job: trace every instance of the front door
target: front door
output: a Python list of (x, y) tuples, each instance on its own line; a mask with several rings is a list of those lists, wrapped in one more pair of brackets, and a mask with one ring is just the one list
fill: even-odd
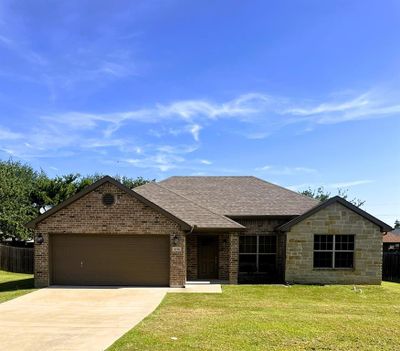
[(198, 236), (198, 275), (199, 279), (218, 279), (218, 236)]

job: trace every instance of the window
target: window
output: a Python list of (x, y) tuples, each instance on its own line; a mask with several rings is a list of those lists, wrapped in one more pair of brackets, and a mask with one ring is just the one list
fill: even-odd
[(277, 244), (275, 235), (256, 235), (252, 236), (241, 236), (239, 244), (239, 273), (267, 273), (275, 270), (276, 266), (276, 252)]
[(314, 235), (314, 268), (353, 268), (354, 258), (354, 235)]

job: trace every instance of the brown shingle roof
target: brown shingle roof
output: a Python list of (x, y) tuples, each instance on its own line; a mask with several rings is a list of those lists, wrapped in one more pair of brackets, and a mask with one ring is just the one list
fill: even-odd
[(392, 232), (388, 232), (387, 234), (383, 236), (383, 242), (386, 243), (400, 243), (400, 234), (397, 234)]
[(192, 226), (197, 225), (197, 230), (206, 229), (231, 229), (240, 230), (245, 228), (238, 223), (222, 215), (213, 212), (168, 189), (161, 185), (156, 183), (149, 183), (133, 189), (135, 192), (161, 207), (179, 219)]
[[(159, 183), (162, 186), (190, 200), (195, 203), (216, 213), (229, 216), (292, 216), (299, 215), (307, 211), (319, 203), (319, 201), (302, 195), (292, 191), (252, 176), (189, 176), (185, 177), (171, 177)], [(144, 192), (140, 194), (146, 196)]]

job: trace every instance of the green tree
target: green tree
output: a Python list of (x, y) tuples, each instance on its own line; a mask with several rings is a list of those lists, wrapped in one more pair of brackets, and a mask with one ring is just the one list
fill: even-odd
[[(319, 187), (316, 189), (312, 189), (310, 186), (308, 189), (298, 192), (304, 195), (321, 201), (325, 201), (331, 197), (331, 193), (326, 191), (323, 187)], [(358, 207), (360, 207), (364, 205), (366, 200), (362, 200), (358, 198), (355, 198), (349, 199), (348, 193), (348, 189), (343, 189), (339, 188), (338, 190), (337, 188), (337, 195), (345, 199), (354, 205)]]
[[(155, 179), (151, 180), (146, 179), (142, 177), (133, 178), (131, 177), (124, 176), (118, 175), (116, 175), (112, 177), (121, 183), (125, 186), (130, 189), (132, 189), (138, 186), (143, 185), (150, 182), (155, 181)], [(104, 177), (104, 175), (99, 173), (96, 173), (92, 175), (88, 175), (80, 178), (78, 182), (78, 191), (82, 190), (85, 187)]]
[(0, 222), (1, 238), (8, 237), (16, 238), (24, 240), (28, 239), (32, 237), (32, 232), (23, 225), (38, 215), (38, 209), (32, 201), (36, 190), (36, 182), (39, 176), (30, 166), (11, 160), (5, 161), (0, 161)]
[(394, 229), (396, 229), (400, 228), (400, 220), (396, 220), (394, 224)]

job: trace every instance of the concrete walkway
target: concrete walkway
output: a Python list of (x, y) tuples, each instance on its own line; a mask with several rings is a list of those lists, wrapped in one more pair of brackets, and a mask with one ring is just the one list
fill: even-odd
[(105, 349), (133, 327), (154, 310), (162, 300), (167, 292), (186, 293), (221, 293), (221, 286), (217, 284), (211, 284), (207, 286), (190, 286), (181, 289), (163, 288), (141, 288), (107, 287), (93, 288), (55, 287), (42, 289), (0, 304), (0, 350), (14, 351), (59, 350), (89, 351), (93, 350), (100, 351)]

